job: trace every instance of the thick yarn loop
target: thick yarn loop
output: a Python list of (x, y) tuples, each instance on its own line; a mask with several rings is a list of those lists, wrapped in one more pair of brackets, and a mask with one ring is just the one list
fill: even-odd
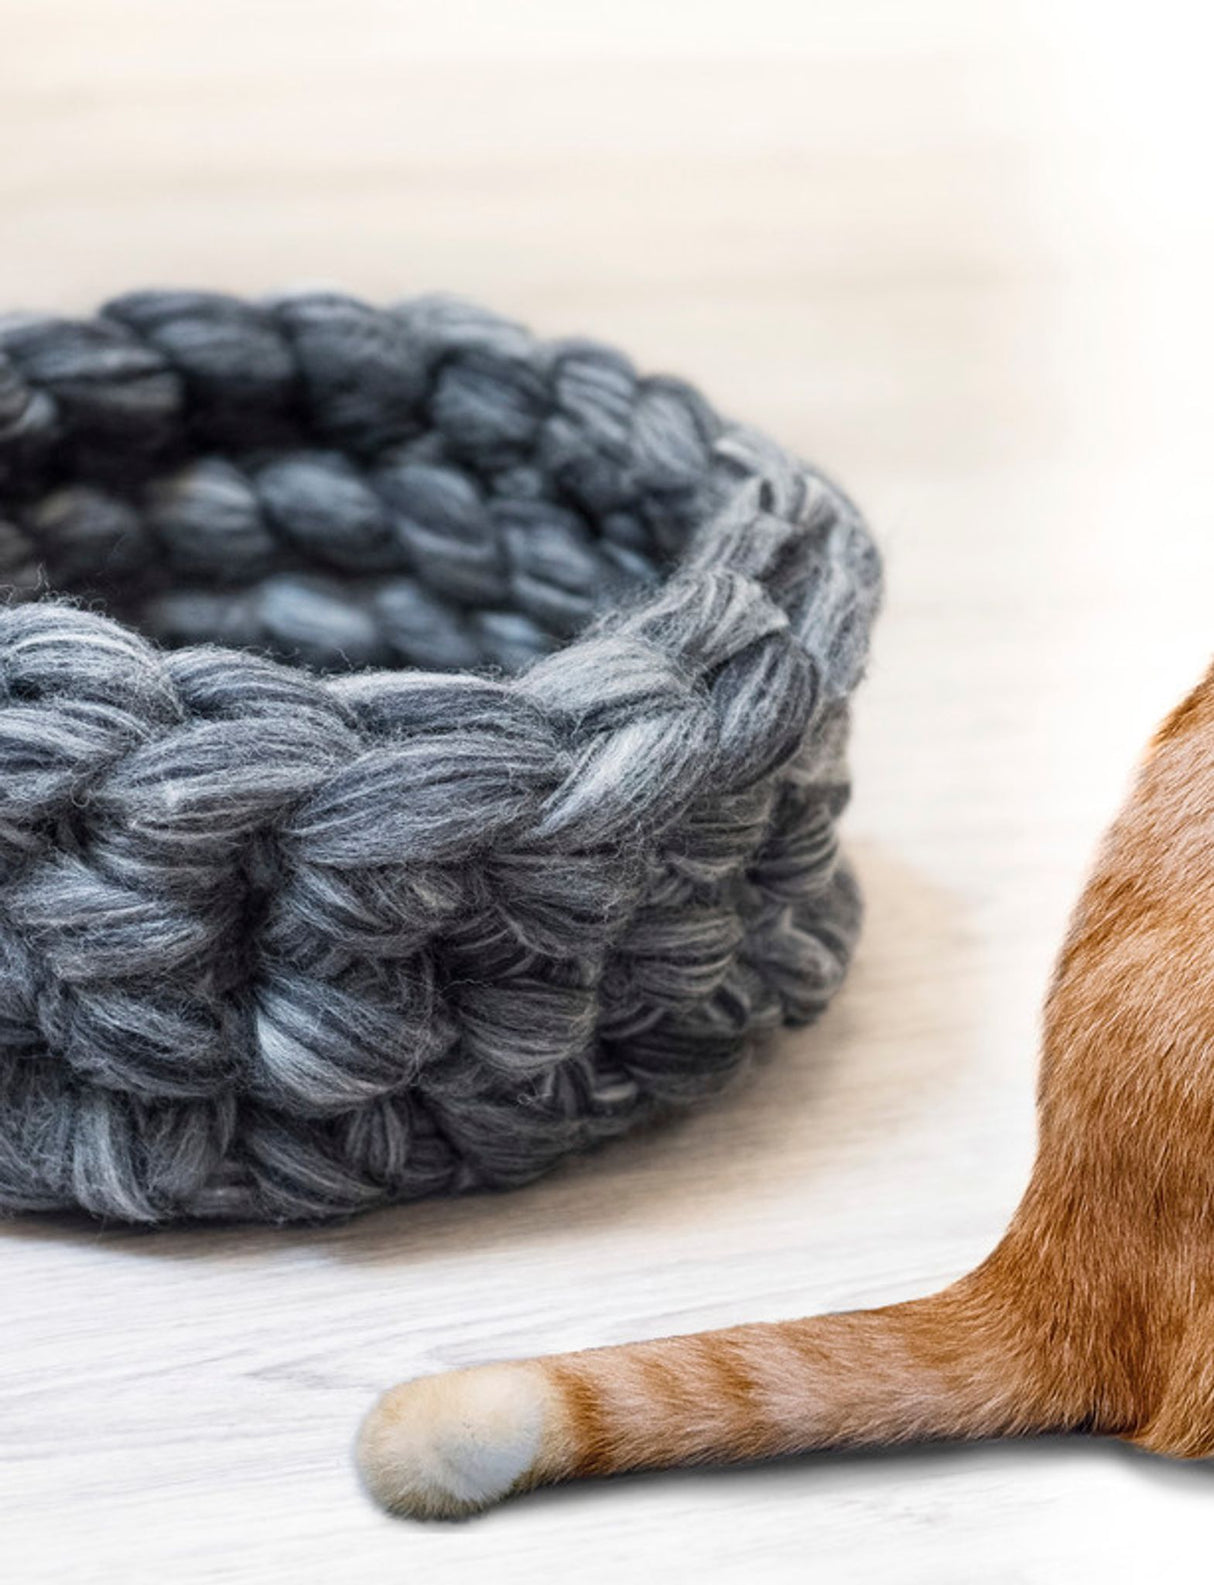
[(640, 376), (620, 354), (584, 341), (548, 343), (476, 307), (435, 297), (383, 311), (329, 292), (255, 304), (213, 294), (141, 292), (119, 299), (88, 322), (22, 316), (0, 321), (0, 928), (0, 1209), (77, 1207), (122, 1220), (326, 1218), (387, 1201), (525, 1181), (568, 1153), (718, 1090), (764, 1031), (817, 1016), (841, 981), (858, 930), (858, 895), (834, 840), (846, 794), (846, 717), (880, 593), (879, 561), (861, 518), (834, 484), (761, 437), (723, 420), (682, 382)]

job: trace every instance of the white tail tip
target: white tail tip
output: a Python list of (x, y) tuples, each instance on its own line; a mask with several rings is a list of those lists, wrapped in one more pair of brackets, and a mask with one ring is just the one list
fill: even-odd
[(421, 1518), (459, 1518), (487, 1507), (520, 1486), (536, 1464), (543, 1443), (550, 1390), (540, 1370), (526, 1363), (489, 1366), (421, 1378), (389, 1389), (371, 1410), (358, 1433), (357, 1460), (366, 1489), (388, 1510)]

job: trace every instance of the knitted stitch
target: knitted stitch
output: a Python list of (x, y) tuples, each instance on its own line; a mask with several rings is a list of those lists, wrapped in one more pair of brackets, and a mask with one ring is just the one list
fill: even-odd
[(816, 1016), (840, 982), (858, 927), (857, 891), (836, 850), (848, 698), (860, 676), (880, 584), (878, 557), (856, 509), (828, 480), (717, 413), (680, 381), (640, 377), (620, 354), (583, 340), (547, 343), (480, 309), (438, 298), (382, 310), (330, 293), (253, 304), (214, 294), (146, 292), (119, 298), (87, 322), (31, 317), (0, 320), (0, 677), (0, 1207), (14, 1212), (71, 1206), (135, 1222), (187, 1217), (322, 1218), (392, 1200), (526, 1181), (567, 1153), (718, 1090), (762, 1031)]

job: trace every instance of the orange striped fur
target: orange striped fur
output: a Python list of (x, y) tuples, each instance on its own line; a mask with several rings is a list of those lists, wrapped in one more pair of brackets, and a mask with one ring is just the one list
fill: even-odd
[(1039, 1099), (1039, 1149), (1028, 1190), (1004, 1238), (980, 1268), (934, 1297), (880, 1309), (719, 1331), (451, 1373), (396, 1387), (371, 1411), (360, 1435), (359, 1461), (368, 1488), (388, 1508), (420, 1515), (457, 1516), (539, 1483), (640, 1468), (763, 1457), (813, 1448), (1080, 1429), (1124, 1438), (1159, 1453), (1196, 1458), (1214, 1452), (1214, 669), (1159, 730), (1127, 805), (1106, 838), (1070, 927), (1047, 1000)]

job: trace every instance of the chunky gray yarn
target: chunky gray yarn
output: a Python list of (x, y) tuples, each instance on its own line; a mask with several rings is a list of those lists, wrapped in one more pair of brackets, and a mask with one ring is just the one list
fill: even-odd
[(549, 343), (468, 304), (428, 298), (385, 311), (330, 293), (253, 304), (214, 294), (138, 293), (83, 322), (31, 317), (0, 320), (0, 876), (0, 1207), (13, 1212), (71, 1207), (138, 1222), (184, 1217), (321, 1218), (392, 1200), (527, 1180), (570, 1152), (719, 1089), (761, 1032), (816, 1016), (839, 984), (858, 928), (858, 895), (836, 851), (848, 698), (859, 677), (879, 590), (879, 560), (859, 515), (835, 486), (669, 379), (641, 378), (621, 355), (586, 341)]

